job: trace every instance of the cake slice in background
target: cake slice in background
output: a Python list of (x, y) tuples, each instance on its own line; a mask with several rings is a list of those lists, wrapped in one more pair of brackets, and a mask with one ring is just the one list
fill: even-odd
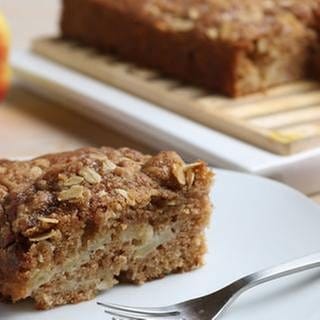
[(161, 0), (63, 0), (63, 9), (61, 23), (62, 36), (116, 55), (130, 61), (154, 68), (166, 74), (188, 82), (203, 86), (218, 93), (234, 96), (238, 96), (258, 91), (287, 82), (310, 77), (309, 65), (313, 49), (318, 41), (318, 33), (316, 29), (317, 14), (320, 6), (319, 0), (292, 0), (288, 1), (268, 0), (202, 0), (177, 0), (173, 1)]
[(105, 147), (100, 149), (87, 148), (65, 153), (48, 155), (29, 161), (0, 161), (0, 294), (15, 302), (31, 296), (39, 309), (47, 309), (59, 305), (78, 302), (93, 298), (100, 291), (110, 288), (120, 281), (127, 281), (141, 284), (146, 281), (162, 277), (170, 273), (190, 271), (202, 265), (206, 248), (204, 231), (209, 222), (211, 207), (209, 195), (213, 174), (202, 161), (187, 165), (175, 152), (162, 152), (154, 156), (145, 155), (126, 148), (117, 150)]

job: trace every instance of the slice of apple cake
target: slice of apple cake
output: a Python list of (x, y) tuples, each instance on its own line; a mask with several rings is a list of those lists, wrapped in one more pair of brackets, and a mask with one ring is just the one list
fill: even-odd
[(200, 161), (192, 164), (187, 164), (174, 152), (161, 152), (154, 156), (144, 155), (136, 151), (125, 148), (119, 150), (105, 147), (99, 149), (85, 148), (70, 152), (48, 155), (28, 161), (16, 161), (0, 160), (0, 294), (14, 302), (29, 297), (35, 300), (38, 309), (47, 309), (59, 305), (91, 299), (101, 290), (109, 289), (121, 280), (140, 284), (146, 281), (162, 277), (170, 273), (189, 271), (202, 265), (206, 250), (204, 231), (209, 221), (211, 210), (209, 192), (213, 175), (204, 162)]

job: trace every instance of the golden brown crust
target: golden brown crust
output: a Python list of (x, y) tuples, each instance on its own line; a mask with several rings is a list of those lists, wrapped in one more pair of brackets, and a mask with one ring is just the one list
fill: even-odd
[(64, 0), (63, 12), (61, 23), (63, 36), (74, 39), (113, 53), (139, 64), (156, 68), (160, 71), (183, 80), (207, 87), (218, 92), (234, 96), (260, 90), (276, 84), (308, 76), (306, 65), (310, 58), (310, 51), (317, 40), (316, 17), (320, 4), (319, 0), (289, 0), (284, 1), (274, 0), (243, 0), (179, 0), (175, 1), (161, 0), (144, 0), (140, 1), (128, 0)]
[[(208, 222), (211, 209), (208, 196), (212, 175), (204, 163), (200, 161), (188, 166), (175, 152), (162, 152), (153, 157), (125, 148), (117, 150), (104, 147), (99, 149), (85, 148), (70, 152), (43, 156), (29, 161), (16, 161), (0, 160), (0, 293), (16, 301), (32, 295), (40, 308), (48, 308), (58, 304), (84, 300), (83, 288), (69, 289), (65, 292), (60, 291), (80, 275), (92, 282), (87, 298), (91, 297), (101, 286), (96, 279), (89, 278), (93, 269), (103, 272), (100, 268), (103, 264), (113, 271), (108, 283), (116, 283), (113, 277), (125, 271), (131, 274), (131, 281), (142, 282), (179, 269), (188, 270), (199, 265), (205, 250), (198, 250), (198, 254), (186, 258), (184, 266), (181, 258), (157, 271), (151, 271), (144, 274), (138, 271), (138, 267), (146, 270), (143, 258), (137, 258), (150, 244), (142, 245), (146, 234), (155, 236), (147, 241), (160, 245), (162, 237), (167, 238), (169, 247), (173, 231), (166, 230), (174, 225), (173, 221), (179, 221), (179, 231), (172, 240), (185, 245), (184, 232), (195, 233), (199, 246), (204, 247), (202, 236), (203, 231)], [(136, 243), (140, 243), (141, 248), (134, 254)], [(190, 218), (183, 226), (182, 221), (187, 218), (186, 211)], [(123, 237), (128, 238), (126, 243), (121, 242)], [(160, 252), (154, 256), (160, 261)], [(158, 249), (151, 247), (150, 254)], [(76, 264), (70, 267), (71, 262)]]

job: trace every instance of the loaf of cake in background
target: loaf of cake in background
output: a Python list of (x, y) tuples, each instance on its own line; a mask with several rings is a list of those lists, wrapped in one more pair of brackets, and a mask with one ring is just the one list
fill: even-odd
[(319, 10), (320, 0), (290, 0), (286, 1), (272, 0), (180, 0), (171, 1), (162, 0), (63, 0), (61, 27), (63, 37), (75, 40), (111, 53), (144, 66), (153, 67), (166, 74), (187, 82), (197, 84), (226, 95), (237, 96), (263, 90), (269, 87), (295, 80), (310, 77), (310, 63), (318, 38), (316, 17)]
[(146, 281), (162, 277), (170, 273), (190, 271), (201, 266), (206, 249), (204, 230), (208, 224), (212, 209), (209, 195), (213, 174), (203, 161), (187, 164), (174, 152), (161, 152), (151, 157), (127, 148), (115, 149), (105, 147), (100, 149), (86, 148), (70, 152), (43, 156), (29, 161), (16, 161), (0, 160), (0, 295), (14, 302), (31, 296), (35, 300), (38, 308), (47, 309), (61, 304), (74, 303), (93, 298), (99, 291), (108, 289), (122, 281), (142, 284)]
[(4, 17), (0, 11), (0, 100), (1, 102), (4, 98), (7, 92), (9, 86), (10, 78), (10, 70), (8, 62), (9, 48), (10, 40), (8, 27)]

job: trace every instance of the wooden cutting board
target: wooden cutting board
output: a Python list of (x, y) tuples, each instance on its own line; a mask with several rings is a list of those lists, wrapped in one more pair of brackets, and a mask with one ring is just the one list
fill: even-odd
[(277, 87), (264, 92), (235, 99), (212, 94), (199, 88), (188, 86), (177, 81), (164, 77), (155, 71), (141, 68), (127, 62), (121, 61), (113, 56), (103, 54), (89, 47), (82, 46), (77, 43), (55, 38), (42, 38), (33, 42), (33, 51), (59, 63), (157, 104), (205, 125), (228, 134), (275, 153), (286, 155), (320, 146), (320, 84), (310, 81), (300, 81)]

